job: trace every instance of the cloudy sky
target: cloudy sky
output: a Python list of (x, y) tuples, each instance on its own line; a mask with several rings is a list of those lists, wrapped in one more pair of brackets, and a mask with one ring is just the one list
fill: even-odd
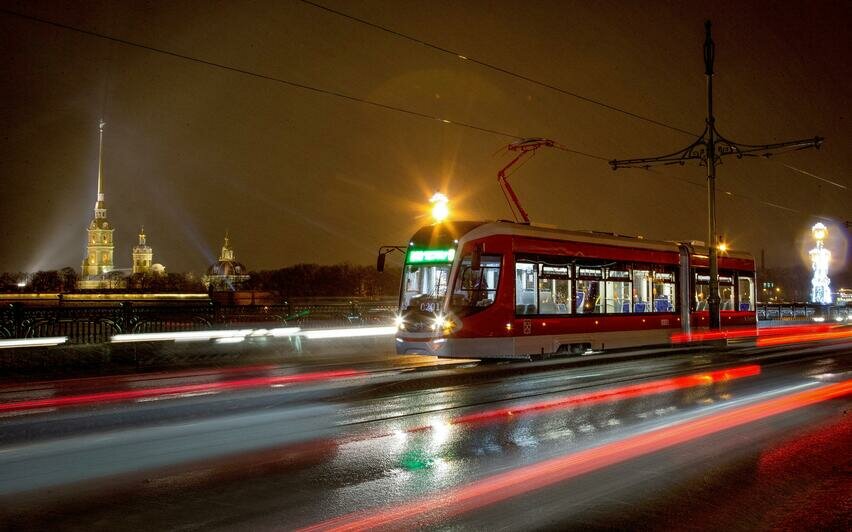
[[(825, 147), (767, 159), (725, 160), (718, 172), (718, 228), (732, 246), (765, 256), (770, 267), (801, 262), (809, 226), (822, 219), (838, 237), (837, 223), (852, 219), (852, 69), (850, 65), (852, 6), (849, 2), (665, 2), (659, 1), (539, 2), (316, 0), (326, 6), (509, 71), (671, 126), (653, 124), (485, 67), (296, 0), (207, 2), (0, 2), (0, 125), (0, 271), (79, 267), (97, 186), (97, 120), (106, 120), (104, 167), (106, 202), (115, 233), (117, 266), (127, 266), (139, 226), (144, 225), (157, 260), (171, 271), (200, 271), (215, 258), (227, 228), (239, 260), (256, 270), (304, 262), (372, 262), (379, 245), (402, 243), (427, 220), (422, 208), (435, 190), (447, 192), (457, 216), (475, 219), (510, 218), (495, 175), (511, 156), (503, 149), (513, 136), (550, 138), (585, 155), (543, 149), (511, 179), (533, 222), (667, 239), (706, 240), (706, 193), (702, 166), (612, 171), (604, 160), (668, 153), (687, 145), (692, 137), (674, 129), (701, 132), (706, 113), (702, 55), (705, 18), (713, 19), (716, 48), (715, 100), (719, 130), (728, 138), (752, 145), (824, 135)], [(486, 132), (281, 83), (278, 79), (494, 131)], [(71, 27), (273, 78), (267, 79), (98, 37)], [(846, 254), (842, 239), (835, 240), (836, 256)]]

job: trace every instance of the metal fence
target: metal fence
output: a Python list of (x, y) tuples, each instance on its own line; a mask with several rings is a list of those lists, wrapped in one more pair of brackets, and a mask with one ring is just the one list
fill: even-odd
[(829, 321), (842, 322), (852, 320), (852, 309), (844, 305), (822, 305), (810, 303), (790, 302), (780, 303), (758, 303), (756, 310), (758, 320), (821, 321), (827, 322)]
[(73, 305), (46, 307), (28, 306), (19, 302), (11, 303), (0, 309), (0, 338), (36, 338), (66, 336), (69, 344), (88, 344), (108, 342), (114, 334), (187, 331), (236, 328), (245, 328), (251, 325), (266, 327), (298, 326), (304, 328), (328, 328), (391, 324), (396, 311), (395, 303), (388, 301), (362, 301), (313, 303), (307, 302), (272, 305), (224, 305), (214, 302), (179, 304), (147, 304), (126, 301), (112, 305)]

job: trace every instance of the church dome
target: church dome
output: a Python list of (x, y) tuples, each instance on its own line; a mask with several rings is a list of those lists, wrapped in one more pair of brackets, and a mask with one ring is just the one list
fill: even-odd
[(204, 285), (212, 290), (232, 290), (239, 289), (240, 285), (249, 279), (248, 271), (244, 264), (236, 261), (233, 250), (230, 246), (227, 232), (219, 259), (208, 268), (207, 273), (203, 278)]
[(207, 274), (209, 276), (213, 275), (218, 276), (226, 276), (245, 275), (247, 271), (246, 267), (241, 263), (234, 260), (220, 260), (208, 267)]

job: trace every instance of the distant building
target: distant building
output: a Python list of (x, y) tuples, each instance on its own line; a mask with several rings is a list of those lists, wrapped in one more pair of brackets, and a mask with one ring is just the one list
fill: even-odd
[(114, 229), (108, 221), (103, 190), (103, 166), (102, 162), (104, 122), (99, 122), (99, 151), (97, 196), (94, 209), (94, 217), (87, 228), (87, 251), (81, 267), (81, 277), (78, 283), (78, 288), (85, 289), (114, 288), (122, 288), (127, 283), (122, 283), (118, 275), (108, 275), (115, 269), (113, 260), (114, 248), (113, 234)]
[(226, 233), (219, 260), (211, 265), (202, 280), (206, 289), (213, 291), (231, 291), (239, 289), (249, 278), (246, 267), (241, 263), (236, 261), (233, 249), (230, 247), (228, 234)]
[(132, 274), (144, 274), (149, 273), (159, 275), (165, 275), (165, 267), (161, 264), (153, 263), (153, 251), (146, 241), (146, 236), (144, 231), (144, 227), (142, 227), (138, 236), (139, 240), (137, 245), (133, 247), (132, 254)]

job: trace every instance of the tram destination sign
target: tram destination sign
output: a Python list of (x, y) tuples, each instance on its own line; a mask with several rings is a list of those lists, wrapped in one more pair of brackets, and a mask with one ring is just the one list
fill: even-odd
[(408, 255), (406, 259), (406, 264), (448, 263), (453, 261), (456, 251), (455, 249), (440, 249), (434, 250), (416, 249), (408, 250)]

